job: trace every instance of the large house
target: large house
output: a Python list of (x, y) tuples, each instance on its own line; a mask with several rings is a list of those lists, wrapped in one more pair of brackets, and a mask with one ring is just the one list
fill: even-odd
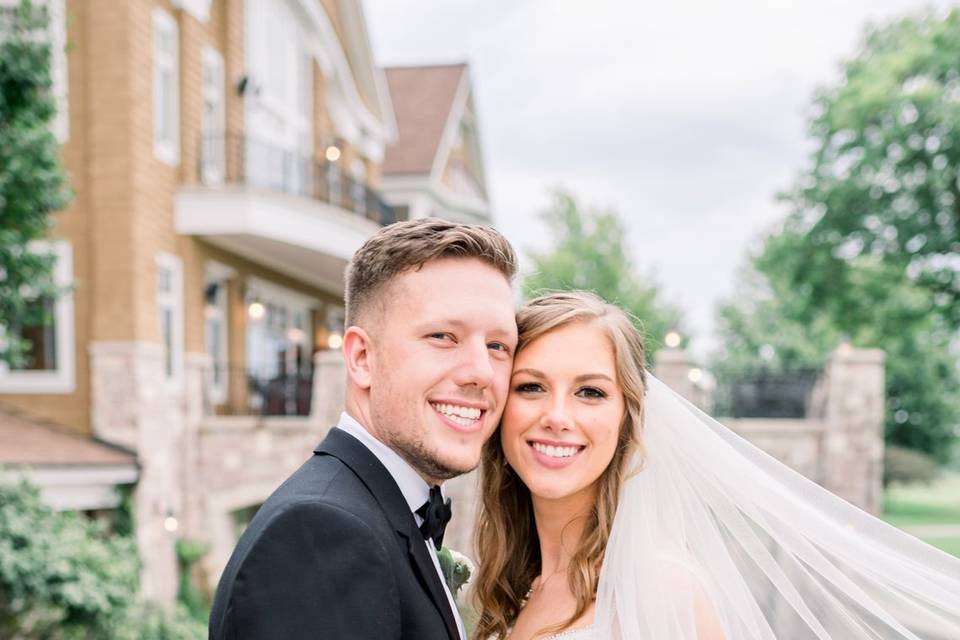
[[(360, 1), (350, 0), (44, 0), (51, 12), (55, 87), (60, 107), (55, 128), (75, 196), (59, 215), (49, 244), (58, 254), (57, 278), (74, 286), (71, 294), (52, 303), (53, 324), (23, 329), (33, 342), (29, 367), (0, 371), (0, 466), (29, 473), (56, 507), (96, 511), (117, 506), (119, 485), (132, 488), (145, 595), (170, 602), (176, 593), (175, 540), (184, 536), (210, 545), (202, 564), (210, 584), (216, 580), (243, 526), (270, 492), (307, 457), (341, 409), (343, 372), (338, 353), (344, 320), (342, 277), (350, 256), (379, 226), (411, 216), (446, 215), (490, 223), (468, 74), (463, 66), (423, 70), (423, 79), (432, 85), (439, 72), (444, 87), (413, 102), (408, 79), (394, 85), (374, 63)], [(387, 201), (382, 190), (387, 167), (411, 167), (410, 180), (398, 178)], [(405, 125), (418, 114), (436, 125), (424, 153), (420, 130)], [(402, 109), (399, 135), (391, 91)], [(419, 162), (404, 165), (411, 145)], [(398, 79), (418, 71), (396, 70)]]

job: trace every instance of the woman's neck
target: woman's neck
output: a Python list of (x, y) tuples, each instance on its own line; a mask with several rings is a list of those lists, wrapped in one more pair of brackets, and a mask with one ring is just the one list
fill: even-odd
[(533, 511), (540, 544), (541, 558), (541, 582), (560, 571), (566, 571), (582, 533), (595, 497), (595, 491), (585, 491), (560, 499), (546, 499), (532, 496)]

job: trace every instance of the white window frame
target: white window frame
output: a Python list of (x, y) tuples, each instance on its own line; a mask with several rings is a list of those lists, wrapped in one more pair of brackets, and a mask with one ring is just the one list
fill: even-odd
[[(167, 348), (162, 331), (162, 311), (168, 307), (171, 312), (171, 340), (172, 344), (171, 361), (171, 372), (166, 372), (166, 352), (162, 363), (164, 380), (169, 387), (177, 387), (182, 383), (184, 364), (184, 310), (183, 287), (183, 271), (182, 260), (178, 256), (164, 252), (159, 252), (156, 257), (156, 268), (155, 289), (157, 310), (158, 330), (160, 334), (160, 343), (164, 350)], [(161, 270), (167, 270), (170, 275), (170, 292), (162, 292), (159, 288), (159, 276)]]
[[(225, 176), (226, 161), (225, 100), (225, 84), (224, 63), (222, 55), (216, 49), (206, 46), (201, 51), (202, 102), (201, 125), (201, 179), (206, 184), (222, 184)], [(206, 109), (208, 104), (215, 104), (215, 111), (212, 124), (205, 121)], [(207, 79), (213, 79), (212, 83)]]
[[(207, 381), (208, 396), (212, 404), (218, 405), (226, 402), (228, 394), (229, 370), (229, 337), (230, 331), (229, 324), (230, 318), (228, 292), (228, 282), (236, 276), (236, 271), (229, 267), (214, 261), (207, 261), (205, 265), (205, 287), (214, 283), (223, 288), (220, 300), (218, 305), (211, 307), (205, 302), (205, 333), (206, 327), (207, 313), (213, 313), (221, 323), (220, 341), (214, 350), (217, 353), (211, 353), (209, 341), (209, 335), (205, 335), (205, 342), (206, 352), (212, 356), (211, 369)], [(214, 378), (214, 368), (219, 362), (224, 368), (222, 377), (218, 385)]]
[[(73, 294), (69, 291), (56, 299), (54, 306), (54, 329), (56, 338), (56, 353), (57, 369), (49, 371), (32, 371), (10, 370), (6, 364), (0, 363), (0, 393), (41, 394), (66, 394), (73, 393), (76, 387), (75, 360), (75, 319)], [(67, 287), (73, 283), (73, 258), (72, 245), (63, 239), (55, 241), (41, 241), (30, 243), (28, 250), (37, 252), (52, 251), (56, 256), (56, 263), (54, 269), (54, 281), (58, 287)]]
[[(177, 23), (169, 13), (159, 8), (153, 8), (153, 63), (152, 67), (153, 84), (154, 151), (156, 159), (174, 166), (180, 163), (180, 113), (179, 35)], [(163, 75), (168, 72), (172, 75), (172, 85), (173, 96), (168, 97), (163, 94)], [(168, 36), (167, 41), (172, 43), (172, 51), (163, 51), (160, 44), (164, 35)], [(166, 122), (169, 138), (163, 138), (163, 122)], [(165, 106), (169, 102), (172, 106), (172, 112), (168, 113)]]

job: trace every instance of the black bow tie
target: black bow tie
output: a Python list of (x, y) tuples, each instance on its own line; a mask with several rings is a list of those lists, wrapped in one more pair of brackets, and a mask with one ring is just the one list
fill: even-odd
[(451, 501), (448, 497), (444, 502), (440, 486), (434, 486), (430, 489), (429, 500), (416, 510), (416, 514), (424, 520), (420, 526), (420, 530), (426, 541), (432, 539), (438, 551), (441, 547), (445, 529), (452, 516)]

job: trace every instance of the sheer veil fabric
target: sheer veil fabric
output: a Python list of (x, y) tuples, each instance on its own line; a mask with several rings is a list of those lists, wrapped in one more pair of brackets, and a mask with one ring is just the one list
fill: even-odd
[(960, 640), (960, 561), (867, 514), (781, 464), (705, 414), (649, 374), (643, 439), (647, 448), (641, 469), (626, 482), (607, 548), (599, 582), (594, 636), (624, 640), (699, 640), (718, 637), (704, 632), (711, 619), (726, 640)]

